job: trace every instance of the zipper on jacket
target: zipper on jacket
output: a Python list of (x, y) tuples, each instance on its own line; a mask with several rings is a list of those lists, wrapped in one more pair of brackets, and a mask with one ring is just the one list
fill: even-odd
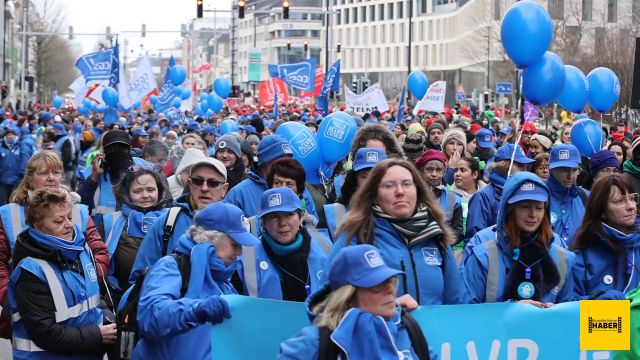
[(406, 269), (403, 261), (402, 259), (400, 263), (401, 267), (401, 271), (403, 272), (402, 277), (403, 284), (404, 294), (408, 294), (407, 279)]
[(407, 247), (410, 257), (411, 263), (413, 276), (414, 278), (414, 284), (416, 291), (416, 300), (419, 305), (420, 303), (420, 292), (415, 263), (413, 255), (410, 247), (407, 243)]

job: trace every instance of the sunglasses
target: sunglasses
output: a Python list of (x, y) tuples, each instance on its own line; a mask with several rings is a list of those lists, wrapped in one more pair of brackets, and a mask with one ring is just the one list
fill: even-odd
[(194, 178), (190, 178), (191, 183), (196, 186), (201, 187), (203, 186), (205, 182), (209, 188), (216, 188), (223, 184), (224, 183), (213, 179), (205, 179), (196, 177)]

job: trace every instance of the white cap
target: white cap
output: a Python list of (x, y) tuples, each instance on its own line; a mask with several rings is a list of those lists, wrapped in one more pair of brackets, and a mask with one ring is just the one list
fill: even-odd
[(54, 118), (54, 122), (62, 122), (62, 119), (60, 115), (55, 115)]
[(207, 165), (212, 167), (220, 173), (224, 177), (224, 181), (227, 182), (227, 170), (224, 164), (220, 161), (214, 158), (206, 157), (196, 162), (191, 165), (190, 176), (191, 176), (194, 170), (198, 167), (203, 165)]

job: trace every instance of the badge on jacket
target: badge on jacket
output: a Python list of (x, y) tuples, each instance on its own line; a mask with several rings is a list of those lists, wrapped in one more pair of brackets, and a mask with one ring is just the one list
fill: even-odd
[(422, 248), (422, 252), (425, 262), (427, 265), (436, 266), (440, 266), (441, 264), (441, 258), (440, 260), (438, 249), (436, 248), (424, 247), (426, 248)]

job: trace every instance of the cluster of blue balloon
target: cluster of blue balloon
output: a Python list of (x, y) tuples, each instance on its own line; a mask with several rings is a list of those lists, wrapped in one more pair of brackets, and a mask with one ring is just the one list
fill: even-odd
[(407, 82), (409, 90), (417, 99), (421, 100), (426, 93), (429, 87), (429, 81), (426, 75), (422, 71), (418, 70), (414, 70), (408, 75)]
[(59, 96), (57, 95), (53, 97), (52, 102), (53, 107), (58, 109), (61, 108), (61, 107), (63, 103), (63, 99)]
[(323, 119), (316, 135), (306, 126), (299, 122), (286, 122), (277, 128), (276, 133), (281, 135), (289, 141), (293, 152), (293, 157), (300, 162), (305, 170), (308, 182), (312, 184), (319, 184), (329, 179), (334, 164), (348, 155), (357, 127), (354, 119), (348, 114), (344, 112), (333, 112)]
[[(548, 11), (538, 3), (530, 0), (525, 0), (516, 3), (509, 9), (502, 20), (501, 33), (504, 50), (518, 68), (522, 69), (523, 95), (527, 100), (537, 105), (545, 105), (555, 100), (564, 108), (577, 113), (582, 111), (587, 102), (597, 111), (606, 112), (616, 103), (620, 94), (620, 83), (614, 72), (607, 68), (601, 67), (592, 70), (587, 76), (575, 66), (565, 65), (559, 56), (548, 50), (552, 40), (553, 24)], [(572, 128), (572, 141), (584, 156), (590, 156), (601, 149), (604, 139), (599, 125), (591, 119), (580, 119)]]
[(229, 80), (224, 78), (217, 78), (213, 84), (213, 91), (210, 93), (204, 93), (200, 94), (200, 101), (195, 110), (195, 114), (203, 116), (210, 117), (214, 114), (221, 111), (224, 105), (224, 100), (231, 94), (231, 84)]

